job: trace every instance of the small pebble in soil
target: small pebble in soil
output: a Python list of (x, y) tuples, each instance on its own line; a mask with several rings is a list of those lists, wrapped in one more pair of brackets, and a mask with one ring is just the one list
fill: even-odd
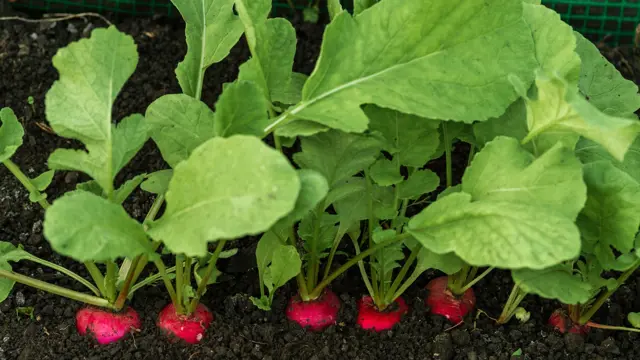
[(615, 355), (620, 354), (620, 351), (615, 341), (612, 337), (607, 337), (601, 344), (600, 348), (606, 353)]
[(24, 306), (25, 304), (25, 297), (22, 291), (18, 291), (17, 293), (16, 291), (15, 300), (16, 306)]
[(573, 353), (580, 353), (584, 351), (585, 343), (584, 337), (582, 335), (573, 333), (567, 333), (564, 338), (565, 345), (568, 352)]
[(451, 334), (447, 333), (443, 333), (436, 336), (433, 342), (433, 347), (432, 351), (435, 359), (448, 360), (453, 358), (454, 352), (452, 344)]

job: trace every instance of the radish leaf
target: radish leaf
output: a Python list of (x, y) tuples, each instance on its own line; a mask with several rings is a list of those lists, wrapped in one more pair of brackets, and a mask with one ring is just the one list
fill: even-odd
[(113, 202), (117, 204), (122, 204), (140, 184), (145, 180), (146, 174), (140, 174), (131, 179), (128, 180), (114, 192)]
[[(12, 271), (12, 268), (9, 262), (17, 262), (31, 257), (32, 256), (20, 247), (16, 247), (8, 242), (0, 241), (0, 269), (7, 271)], [(4, 278), (0, 278), (0, 302), (4, 301), (8, 296), (13, 288), (15, 282), (12, 280)]]
[(261, 94), (260, 89), (254, 82), (246, 81), (237, 81), (226, 86), (223, 92), (220, 96), (216, 105), (214, 129), (217, 136), (228, 137), (237, 134), (243, 134), (261, 137), (265, 126), (269, 123), (268, 114), (268, 104)]
[(23, 143), (22, 139), (24, 135), (24, 130), (11, 108), (5, 107), (0, 110), (0, 162), (3, 162), (11, 158), (16, 151)]
[(385, 158), (381, 158), (376, 161), (371, 167), (371, 177), (374, 182), (381, 186), (388, 186), (398, 184), (404, 181), (404, 177), (400, 174), (399, 167), (392, 161)]
[(408, 179), (399, 185), (399, 193), (398, 195), (400, 199), (416, 199), (425, 194), (430, 193), (436, 190), (440, 183), (440, 179), (437, 174), (430, 170), (426, 169), (416, 171), (408, 177)]
[(140, 186), (143, 190), (155, 194), (165, 194), (168, 188), (171, 178), (173, 174), (173, 170), (168, 169), (166, 170), (162, 170), (149, 174)]
[(408, 230), (416, 239), (433, 252), (441, 254), (453, 252), (469, 264), (476, 266), (494, 266), (502, 268), (531, 268), (538, 269), (552, 266), (562, 261), (572, 259), (580, 254), (580, 235), (574, 223), (564, 215), (551, 209), (527, 204), (502, 201), (486, 200), (471, 202), (471, 195), (463, 192), (450, 194), (438, 200), (410, 220)]
[(592, 288), (590, 284), (583, 282), (581, 278), (572, 273), (572, 268), (565, 265), (558, 265), (545, 269), (536, 270), (528, 269), (512, 270), (512, 276), (515, 283), (524, 291), (528, 293), (532, 293), (548, 299), (556, 299), (565, 304), (574, 304), (585, 303), (591, 296)]
[(179, 63), (176, 72), (177, 77), (184, 94), (199, 99), (205, 71), (210, 66), (223, 60), (240, 38), (243, 31), (241, 22), (233, 12), (234, 0), (172, 0), (172, 2), (180, 12), (186, 24), (185, 33), (188, 49), (187, 53), (183, 61)]
[(134, 257), (138, 255), (153, 253), (149, 242), (141, 224), (130, 217), (121, 206), (88, 192), (80, 191), (73, 191), (56, 200), (46, 213), (44, 224), (44, 234), (54, 250), (62, 255), (70, 257), (78, 261), (105, 261), (125, 257)]
[(293, 210), (300, 190), (300, 179), (285, 157), (256, 138), (243, 135), (236, 135), (229, 138), (212, 138), (194, 150), (190, 157), (175, 168), (166, 196), (167, 205), (164, 215), (150, 227), (149, 233), (156, 241), (163, 241), (172, 252), (189, 256), (201, 256), (206, 253), (207, 243), (221, 239), (232, 239), (265, 231)]

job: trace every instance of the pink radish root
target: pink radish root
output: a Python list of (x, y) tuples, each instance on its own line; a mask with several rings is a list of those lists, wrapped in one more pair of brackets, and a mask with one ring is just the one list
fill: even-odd
[(99, 344), (109, 344), (117, 341), (122, 338), (128, 333), (134, 331), (139, 331), (141, 327), (141, 322), (138, 313), (129, 306), (121, 312), (115, 313), (108, 310), (92, 307), (86, 307), (79, 310), (76, 315), (76, 326), (79, 333), (83, 336), (89, 334), (97, 340)]
[(448, 287), (448, 277), (444, 276), (431, 280), (427, 285), (426, 289), (430, 291), (425, 303), (430, 307), (432, 313), (444, 316), (453, 323), (460, 323), (466, 315), (475, 308), (476, 298), (473, 289), (466, 290), (462, 296), (455, 296)]
[(374, 302), (371, 296), (363, 296), (358, 302), (358, 313), (357, 324), (363, 328), (363, 329), (372, 330), (379, 332), (391, 329), (402, 319), (402, 316), (408, 312), (408, 307), (404, 299), (400, 298), (396, 299), (394, 303), (388, 306), (384, 311), (380, 311)]
[(331, 291), (326, 289), (320, 297), (314, 300), (306, 302), (302, 301), (299, 294), (291, 298), (286, 310), (286, 314), (287, 318), (297, 323), (303, 327), (307, 327), (313, 331), (319, 331), (331, 325), (336, 324), (337, 316), (340, 306), (340, 299)]
[(563, 334), (567, 332), (574, 333), (584, 335), (588, 333), (590, 329), (590, 325), (580, 325), (576, 323), (573, 323), (563, 310), (559, 309), (552, 313), (548, 321), (549, 325), (553, 326), (557, 331)]
[(194, 312), (190, 315), (183, 315), (176, 312), (175, 306), (171, 303), (162, 310), (159, 315), (157, 324), (169, 337), (181, 339), (190, 344), (196, 344), (200, 342), (204, 336), (204, 334), (209, 327), (214, 318), (213, 314), (209, 310), (206, 306), (199, 304)]

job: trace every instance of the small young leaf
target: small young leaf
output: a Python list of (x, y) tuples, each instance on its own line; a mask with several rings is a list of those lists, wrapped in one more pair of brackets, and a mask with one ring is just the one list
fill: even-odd
[(256, 250), (256, 261), (259, 272), (263, 273), (271, 262), (272, 256), (274, 251), (279, 245), (286, 245), (288, 237), (288, 228), (273, 228), (263, 234), (258, 242)]
[(171, 179), (173, 175), (173, 169), (168, 169), (166, 170), (161, 170), (147, 175), (146, 180), (142, 182), (140, 186), (142, 190), (155, 194), (165, 194), (168, 188)]
[(627, 319), (632, 326), (636, 328), (640, 328), (640, 313), (636, 312), (632, 312), (628, 314)]
[(358, 177), (352, 177), (339, 184), (336, 184), (329, 192), (326, 197), (324, 201), (325, 209), (330, 205), (340, 201), (348, 197), (357, 193), (361, 193), (366, 191), (366, 182), (364, 178)]
[(426, 248), (422, 248), (418, 254), (417, 262), (415, 272), (421, 273), (429, 269), (436, 269), (448, 274), (453, 274), (461, 270), (464, 263), (459, 257), (452, 253), (440, 254), (435, 253)]
[(90, 181), (79, 183), (76, 185), (76, 189), (79, 190), (92, 193), (98, 196), (103, 196), (103, 190), (101, 186), (94, 180), (90, 180)]
[(440, 254), (453, 252), (469, 264), (476, 266), (494, 266), (504, 268), (526, 268), (541, 269), (578, 256), (580, 251), (580, 234), (572, 220), (548, 208), (534, 206), (520, 203), (486, 200), (471, 202), (471, 195), (462, 192), (450, 194), (440, 199), (412, 218), (407, 230), (426, 247), (432, 251)]
[(319, 18), (319, 9), (316, 7), (305, 7), (303, 10), (303, 18), (304, 22), (312, 23), (314, 24), (318, 22)]
[(339, 13), (343, 11), (342, 4), (341, 6), (340, 0), (328, 0), (327, 2), (327, 6), (329, 14), (331, 19), (335, 18)]
[(123, 257), (133, 257), (147, 253), (152, 253), (149, 240), (144, 232), (142, 225), (130, 217), (121, 206), (88, 192), (80, 191), (73, 191), (56, 200), (51, 207), (47, 209), (44, 224), (44, 235), (56, 252), (79, 261), (103, 261), (112, 260)]
[(528, 321), (529, 321), (531, 314), (526, 309), (522, 307), (517, 307), (514, 313), (514, 315), (521, 323), (525, 323)]
[(16, 151), (22, 144), (22, 139), (24, 135), (24, 130), (11, 108), (5, 107), (0, 110), (0, 162), (3, 162), (11, 158)]
[(575, 219), (586, 202), (586, 186), (583, 179), (582, 166), (570, 149), (558, 144), (537, 159), (522, 147), (516, 139), (499, 136), (488, 143), (475, 157), (470, 167), (466, 170), (462, 180), (462, 190), (472, 195), (474, 200), (494, 200), (548, 207), (563, 214), (570, 219)]
[(287, 283), (291, 279), (295, 277), (301, 271), (301, 261), (297, 250), (294, 246), (288, 245), (280, 245), (274, 249), (271, 262), (270, 269), (271, 280), (273, 284), (273, 290), (270, 290), (271, 292)]
[(398, 184), (402, 182), (404, 178), (400, 173), (397, 165), (392, 161), (385, 158), (382, 158), (377, 161), (371, 166), (371, 177), (374, 182), (381, 186), (388, 186)]
[[(17, 262), (29, 258), (31, 255), (25, 251), (20, 247), (17, 248), (9, 242), (0, 241), (0, 269), (7, 271), (12, 271), (12, 268), (9, 262)], [(4, 301), (9, 295), (15, 283), (15, 281), (0, 277), (0, 302)]]
[(150, 135), (158, 146), (165, 161), (173, 168), (179, 163), (187, 158), (195, 148), (215, 136), (215, 115), (207, 105), (202, 102), (184, 94), (173, 94), (161, 96), (148, 107), (145, 115)]
[(294, 161), (302, 168), (313, 169), (325, 176), (331, 189), (336, 185), (363, 170), (375, 162), (380, 152), (382, 146), (377, 139), (369, 136), (346, 133), (334, 130), (301, 139), (302, 152), (294, 154)]
[(113, 143), (112, 155), (113, 157), (113, 168), (114, 174), (119, 173), (121, 169), (133, 159), (133, 158), (144, 145), (149, 138), (147, 127), (144, 116), (140, 114), (135, 114), (122, 119), (112, 131)]
[(51, 183), (53, 179), (55, 172), (54, 170), (50, 170), (41, 174), (35, 178), (31, 180), (32, 184), (40, 191), (42, 191), (46, 190)]
[(260, 298), (252, 297), (250, 297), (250, 299), (255, 306), (261, 310), (266, 311), (271, 311), (271, 306), (269, 298), (266, 296), (261, 296)]
[(114, 191), (113, 202), (117, 204), (123, 204), (129, 196), (143, 181), (146, 177), (146, 174), (140, 174), (131, 179), (127, 180), (122, 186)]
[(226, 86), (223, 92), (220, 96), (216, 104), (214, 128), (216, 136), (228, 137), (237, 134), (241, 134), (252, 135), (260, 137), (264, 134), (264, 128), (269, 124), (268, 111), (268, 103), (262, 95), (259, 87), (253, 82), (240, 80)]
[(440, 178), (431, 170), (426, 169), (424, 170), (419, 170), (410, 175), (408, 179), (399, 185), (399, 199), (416, 199), (425, 194), (430, 193), (436, 190), (440, 183)]
[(205, 70), (210, 66), (223, 60), (240, 38), (243, 31), (242, 24), (233, 11), (234, 0), (172, 0), (172, 2), (180, 12), (186, 24), (185, 33), (188, 49), (186, 56), (176, 69), (176, 74), (184, 94), (194, 97), (198, 94), (198, 85), (202, 80)]
[(196, 148), (190, 157), (176, 167), (166, 195), (167, 205), (164, 215), (150, 227), (149, 233), (156, 241), (163, 241), (173, 253), (182, 253), (188, 256), (203, 256), (206, 252), (208, 242), (223, 239), (232, 239), (265, 231), (293, 210), (300, 190), (300, 181), (296, 172), (284, 156), (261, 141), (257, 138), (243, 135), (236, 135), (229, 138), (213, 138)]
[(572, 269), (564, 265), (557, 265), (549, 268), (538, 270), (527, 269), (513, 270), (512, 275), (514, 282), (524, 291), (528, 293), (532, 293), (548, 299), (556, 299), (565, 304), (573, 304), (584, 303), (590, 299), (592, 289), (591, 285), (585, 282), (578, 276), (572, 274)]
[(396, 236), (396, 231), (392, 229), (383, 230), (379, 228), (377, 228), (373, 233), (373, 239), (372, 237), (373, 242), (377, 244), (393, 238)]

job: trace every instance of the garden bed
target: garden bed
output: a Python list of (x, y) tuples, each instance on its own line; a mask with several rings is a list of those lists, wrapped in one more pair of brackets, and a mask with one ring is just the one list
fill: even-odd
[[(529, 295), (521, 305), (531, 312), (531, 319), (523, 325), (515, 321), (499, 327), (484, 314), (455, 328), (441, 317), (429, 314), (424, 304), (424, 285), (438, 273), (428, 271), (404, 295), (412, 310), (395, 329), (377, 335), (354, 327), (357, 314), (356, 301), (366, 290), (355, 267), (333, 283), (332, 288), (343, 302), (338, 324), (320, 333), (307, 332), (285, 319), (286, 300), (296, 291), (293, 284), (277, 291), (271, 313), (260, 311), (249, 301), (249, 295), (258, 296), (259, 290), (254, 255), (256, 239), (248, 238), (233, 244), (241, 249), (237, 255), (221, 264), (220, 270), (226, 275), (204, 295), (203, 301), (214, 313), (215, 319), (203, 342), (194, 346), (168, 343), (155, 325), (156, 316), (169, 300), (163, 287), (147, 287), (138, 292), (132, 304), (139, 312), (143, 321), (142, 331), (113, 345), (99, 346), (76, 334), (73, 316), (81, 304), (18, 285), (12, 295), (0, 305), (0, 359), (364, 359), (611, 359), (635, 359), (640, 351), (640, 334), (593, 329), (585, 338), (574, 334), (560, 335), (545, 323), (549, 315), (560, 303)], [(31, 176), (46, 171), (46, 159), (55, 148), (72, 145), (71, 141), (47, 133), (44, 112), (44, 95), (58, 75), (51, 63), (51, 58), (59, 48), (88, 34), (88, 26), (105, 26), (99, 19), (55, 23), (27, 24), (11, 21), (0, 24), (0, 107), (12, 107), (25, 127), (25, 142), (13, 159)], [(120, 30), (134, 37), (140, 56), (138, 68), (115, 102), (114, 115), (118, 118), (135, 112), (143, 113), (150, 103), (164, 94), (181, 92), (173, 71), (186, 52), (183, 23), (156, 17), (152, 20), (122, 19), (117, 25)], [(62, 263), (81, 274), (86, 274), (81, 266), (52, 252), (42, 233), (43, 210), (28, 201), (28, 194), (4, 167), (0, 168), (0, 240), (21, 243), (31, 253), (54, 262)], [(634, 275), (593, 318), (603, 324), (624, 325), (627, 312), (640, 310), (640, 279)], [(205, 102), (211, 106), (222, 90), (222, 84), (236, 79), (238, 66), (250, 56), (243, 39), (222, 63), (214, 65), (207, 73), (203, 93)], [(496, 318), (512, 287), (510, 274), (497, 271), (479, 283), (477, 308)], [(313, 67), (321, 44), (323, 25), (304, 24), (298, 19), (293, 21), (298, 33), (298, 48), (294, 70), (309, 74)], [(153, 142), (149, 141), (144, 148), (119, 176), (120, 182), (131, 174), (154, 171), (166, 166)], [(70, 190), (86, 177), (77, 173), (58, 172), (48, 191), (50, 199)], [(14, 266), (15, 271), (74, 288), (78, 286), (34, 264), (23, 262)], [(138, 189), (125, 205), (131, 215), (141, 221), (154, 198)], [(466, 162), (466, 151), (458, 151), (457, 164)], [(444, 178), (442, 163), (437, 161), (432, 167)], [(31, 95), (35, 100), (33, 107), (26, 101)], [(34, 308), (31, 320), (28, 308)], [(454, 165), (454, 174), (461, 176)]]

